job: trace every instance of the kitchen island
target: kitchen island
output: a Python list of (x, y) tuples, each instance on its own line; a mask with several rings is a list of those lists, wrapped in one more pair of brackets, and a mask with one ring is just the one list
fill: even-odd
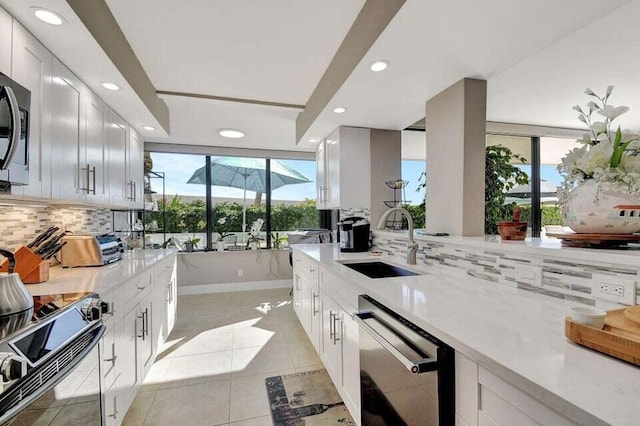
[[(477, 365), (477, 370), (467, 368), (468, 363), (458, 367), (458, 375), (470, 372), (472, 377), (457, 377), (456, 415), (460, 424), (507, 424), (514, 419), (528, 419), (542, 424), (615, 425), (636, 425), (640, 416), (640, 368), (573, 344), (564, 337), (564, 320), (575, 301), (560, 299), (462, 274), (451, 273), (424, 265), (409, 267), (421, 275), (378, 279), (369, 279), (338, 262), (359, 259), (381, 260), (367, 254), (342, 254), (336, 245), (296, 245), (293, 254), (302, 264), (311, 263), (310, 270), (316, 267), (320, 270), (318, 290), (322, 299), (326, 294), (343, 301), (347, 310), (357, 308), (357, 294), (366, 294), (410, 320), (455, 349), (458, 354)], [(394, 255), (382, 260), (406, 268)]]

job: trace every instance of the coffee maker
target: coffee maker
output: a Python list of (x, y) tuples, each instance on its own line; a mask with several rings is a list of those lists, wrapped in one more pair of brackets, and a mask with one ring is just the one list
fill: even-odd
[(365, 252), (369, 250), (370, 222), (362, 217), (354, 216), (345, 218), (338, 224), (340, 228), (340, 248), (341, 252)]

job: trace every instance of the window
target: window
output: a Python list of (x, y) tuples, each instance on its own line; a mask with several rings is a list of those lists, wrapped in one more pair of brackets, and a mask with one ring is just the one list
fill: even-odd
[(410, 212), (413, 219), (415, 228), (425, 228), (425, 190), (424, 185), (425, 181), (426, 163), (425, 131), (410, 131), (404, 130), (401, 135), (401, 180), (408, 182), (401, 195), (404, 202), (407, 202), (406, 209)]
[[(164, 231), (167, 238), (173, 238), (182, 243), (190, 238), (197, 241), (199, 249), (212, 248), (220, 239), (226, 248), (242, 249), (248, 246), (251, 239), (251, 228), (256, 221), (261, 220), (262, 224), (255, 237), (261, 248), (283, 244), (286, 232), (301, 228), (318, 228), (318, 214), (315, 204), (315, 161), (309, 160), (269, 159), (262, 158), (159, 153), (151, 152), (152, 171), (165, 173), (166, 198), (161, 200), (162, 184), (161, 179), (149, 179), (151, 196), (158, 211), (148, 213), (147, 233), (154, 242), (161, 245)], [(211, 213), (207, 219), (207, 204), (209, 204)], [(208, 174), (206, 165), (208, 160), (210, 165)], [(272, 191), (268, 194), (270, 184)]]
[(279, 248), (284, 244), (287, 232), (305, 228), (317, 228), (319, 224), (319, 219), (315, 201), (316, 193), (316, 162), (311, 160), (301, 160), (271, 159), (270, 163), (272, 191), (271, 196), (271, 235), (272, 247)]
[[(145, 225), (147, 229), (146, 233), (153, 244), (164, 244), (163, 238), (173, 238), (182, 243), (191, 238), (195, 243), (195, 248), (204, 248), (206, 243), (206, 212), (205, 205), (206, 193), (204, 185), (191, 179), (199, 173), (203, 174), (205, 163), (205, 156), (200, 155), (180, 154), (150, 153), (151, 165), (151, 171), (158, 173), (164, 173), (165, 179), (154, 178), (151, 173), (147, 175), (148, 188), (145, 188), (145, 193), (149, 192), (145, 201), (151, 204), (151, 211), (147, 216)], [(163, 188), (165, 195), (162, 200)]]

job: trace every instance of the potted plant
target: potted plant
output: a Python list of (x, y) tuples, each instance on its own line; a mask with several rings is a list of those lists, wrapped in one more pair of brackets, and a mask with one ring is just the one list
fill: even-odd
[(634, 233), (640, 229), (640, 157), (640, 143), (636, 135), (624, 133), (619, 125), (614, 133), (612, 129), (614, 120), (629, 110), (626, 106), (614, 107), (608, 103), (614, 86), (608, 86), (603, 97), (588, 89), (584, 92), (593, 99), (583, 108), (577, 105), (572, 108), (579, 113), (578, 118), (587, 125), (589, 130), (579, 142), (583, 145), (572, 150), (564, 157), (558, 169), (564, 180), (560, 199), (564, 222), (577, 233), (624, 234)]
[(282, 249), (284, 246), (284, 242), (288, 240), (287, 236), (278, 232), (274, 233), (276, 234), (272, 233), (271, 235), (273, 247), (275, 249)]
[(222, 217), (217, 220), (215, 230), (219, 235), (219, 236), (216, 242), (216, 247), (217, 251), (224, 251), (224, 239), (228, 236), (232, 234), (227, 231), (226, 225), (227, 221), (227, 217)]
[(259, 242), (263, 239), (259, 237), (260, 230), (264, 222), (263, 219), (258, 219), (253, 222), (249, 235), (246, 246), (247, 248), (251, 247), (252, 250), (258, 250), (259, 246)]
[(184, 251), (188, 252), (192, 252), (195, 251), (193, 250), (198, 248), (198, 243), (202, 240), (198, 237), (195, 237), (195, 235), (190, 236), (192, 237), (187, 238), (187, 239), (183, 244)]

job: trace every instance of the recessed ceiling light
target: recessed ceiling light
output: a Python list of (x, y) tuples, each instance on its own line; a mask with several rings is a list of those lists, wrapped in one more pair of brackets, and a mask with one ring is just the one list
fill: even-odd
[(376, 72), (384, 71), (386, 69), (390, 66), (390, 62), (385, 60), (378, 60), (371, 63), (370, 66), (371, 71)]
[(146, 125), (144, 126), (142, 126), (144, 130), (151, 131), (155, 131), (156, 129), (155, 127)]
[(312, 143), (316, 143), (320, 142), (320, 138), (312, 138), (308, 140), (310, 141), (308, 142)]
[(102, 82), (102, 87), (109, 90), (114, 91), (116, 91), (120, 89), (121, 88), (117, 85), (113, 83), (108, 82), (104, 82), (103, 84)]
[(342, 114), (342, 113), (346, 112), (346, 108), (342, 107), (337, 107), (333, 109), (333, 112), (338, 114)]
[(50, 10), (38, 7), (33, 7), (31, 9), (36, 17), (40, 20), (48, 24), (58, 26), (63, 24), (64, 20), (61, 16), (54, 12)]
[(220, 136), (227, 138), (231, 138), (235, 139), (237, 138), (241, 138), (245, 136), (245, 133), (239, 130), (229, 128), (225, 128), (223, 129), (219, 129), (218, 132)]

